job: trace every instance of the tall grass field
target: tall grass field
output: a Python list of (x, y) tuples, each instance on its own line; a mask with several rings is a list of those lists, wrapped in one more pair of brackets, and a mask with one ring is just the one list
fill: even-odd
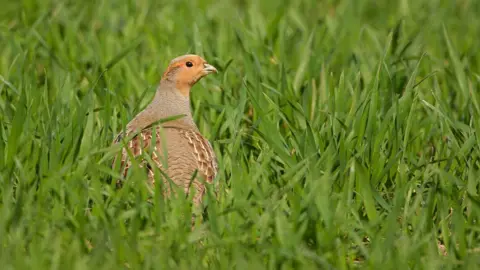
[[(97, 1), (49, 0), (0, 0), (0, 269), (396, 269), (480, 269), (480, 0), (262, 0)], [(120, 147), (111, 146), (113, 139), (127, 123), (151, 101), (160, 78), (171, 59), (187, 53), (199, 54), (220, 71), (207, 77), (192, 88), (191, 102), (194, 118), (201, 132), (211, 142), (218, 159), (218, 195), (210, 187), (204, 199), (205, 211), (192, 230), (191, 224), (192, 206), (184, 196), (165, 198), (158, 191), (152, 198), (144, 169), (134, 165), (122, 188), (115, 187), (121, 173), (110, 166)]]

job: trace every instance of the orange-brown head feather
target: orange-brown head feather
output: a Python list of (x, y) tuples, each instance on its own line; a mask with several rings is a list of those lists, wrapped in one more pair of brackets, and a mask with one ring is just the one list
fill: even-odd
[(172, 60), (164, 73), (162, 77), (162, 81), (166, 81), (175, 83), (175, 88), (181, 92), (185, 96), (189, 96), (190, 88), (203, 77), (211, 73), (215, 73), (217, 72), (216, 68), (208, 64), (201, 56), (189, 54), (178, 57)]

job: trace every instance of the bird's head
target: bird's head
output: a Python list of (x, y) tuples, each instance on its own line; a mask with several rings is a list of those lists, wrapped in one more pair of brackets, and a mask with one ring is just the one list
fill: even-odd
[(217, 69), (213, 66), (209, 64), (201, 57), (197, 55), (188, 54), (190, 55), (184, 55), (176, 58), (171, 61), (167, 69), (164, 73), (162, 77), (162, 81), (175, 84), (175, 88), (180, 91), (183, 95), (188, 96), (190, 91), (190, 88), (203, 77), (211, 73), (217, 73)]

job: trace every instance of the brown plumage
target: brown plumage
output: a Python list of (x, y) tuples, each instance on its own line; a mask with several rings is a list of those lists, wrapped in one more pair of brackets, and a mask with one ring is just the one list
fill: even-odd
[[(159, 170), (154, 170), (146, 160), (139, 160), (140, 166), (148, 168), (148, 180), (151, 185), (155, 184), (155, 172), (160, 170), (164, 184), (164, 194), (168, 196), (171, 192), (170, 183), (165, 176), (169, 177), (174, 184), (183, 189), (187, 195), (192, 187), (196, 190), (193, 199), (194, 205), (199, 205), (205, 192), (205, 182), (212, 184), (217, 172), (217, 164), (214, 152), (209, 142), (202, 136), (193, 120), (190, 107), (190, 100), (189, 96), (191, 87), (203, 77), (211, 73), (217, 73), (216, 69), (199, 56), (195, 55), (186, 55), (173, 59), (163, 75), (154, 98), (150, 104), (130, 121), (126, 128), (126, 134), (120, 133), (113, 143), (117, 143), (130, 135), (136, 134), (128, 143), (127, 147), (136, 159), (144, 152), (150, 156), (154, 164)], [(125, 177), (131, 165), (127, 149), (123, 149), (121, 155), (121, 163)], [(183, 117), (157, 125), (152, 125), (162, 119), (183, 115)], [(192, 182), (192, 177), (195, 173), (197, 177)]]

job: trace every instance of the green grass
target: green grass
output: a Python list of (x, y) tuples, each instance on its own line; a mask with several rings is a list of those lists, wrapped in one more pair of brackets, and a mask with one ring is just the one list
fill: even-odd
[[(263, 1), (250, 0), (182, 1), (77, 1), (3, 0), (0, 4), (0, 264), (2, 269), (324, 269), (475, 269), (480, 263), (480, 150), (480, 2), (472, 0), (389, 0)], [(203, 79), (192, 91), (192, 106), (198, 127), (212, 143), (218, 157), (220, 190), (217, 204), (212, 202), (211, 190), (206, 198), (208, 220), (191, 232), (188, 203), (183, 198), (164, 200), (159, 195), (151, 205), (142, 170), (135, 169), (123, 189), (116, 190), (113, 181), (120, 173), (110, 170), (113, 138), (132, 117), (150, 101), (162, 73), (171, 58), (187, 53), (201, 54), (221, 72)], [(447, 256), (440, 255), (438, 241), (446, 247)]]

